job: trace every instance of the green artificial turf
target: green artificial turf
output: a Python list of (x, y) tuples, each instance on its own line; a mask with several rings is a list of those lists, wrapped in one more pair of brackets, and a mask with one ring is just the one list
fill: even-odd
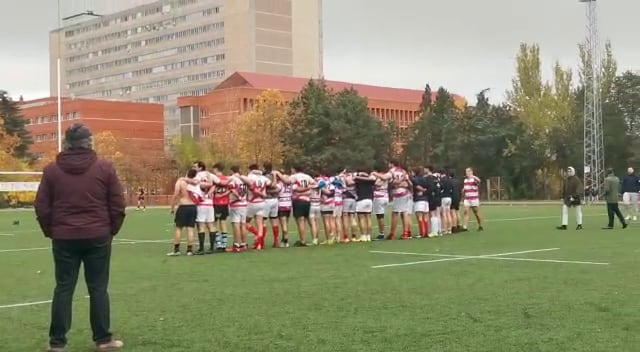
[[(170, 243), (149, 242), (127, 243), (123, 240), (171, 240), (171, 217), (166, 209), (151, 209), (146, 212), (129, 211), (124, 228), (115, 241), (111, 273), (112, 329), (126, 343), (125, 351), (153, 352), (184, 351), (334, 351), (338, 352), (513, 351), (581, 352), (586, 351), (640, 351), (640, 233), (636, 227), (606, 231), (600, 229), (606, 222), (602, 206), (585, 208), (585, 230), (557, 231), (560, 206), (487, 206), (482, 209), (487, 219), (484, 233), (472, 232), (434, 239), (347, 244), (306, 248), (270, 249), (263, 252), (170, 258), (165, 255), (171, 248)], [(0, 351), (42, 351), (47, 343), (50, 304), (11, 307), (6, 306), (49, 300), (54, 286), (51, 253), (30, 211), (6, 211), (0, 213)], [(68, 351), (91, 351), (87, 291), (81, 277), (76, 294), (73, 325)], [(607, 263), (606, 265), (441, 256), (446, 255), (478, 256), (545, 249), (546, 250), (503, 257)], [(422, 264), (371, 268), (375, 266), (433, 260), (440, 260)], [(375, 253), (371, 251), (402, 252), (406, 254)]]

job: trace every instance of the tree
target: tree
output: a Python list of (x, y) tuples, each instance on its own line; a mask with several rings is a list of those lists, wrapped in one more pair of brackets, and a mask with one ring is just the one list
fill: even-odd
[[(3, 129), (0, 129), (0, 169), (10, 171), (19, 171), (23, 170), (25, 166), (23, 162), (14, 155), (16, 148), (20, 143), (19, 137), (12, 135)], [(0, 124), (4, 124), (4, 120), (0, 116)]]
[(114, 135), (109, 131), (104, 131), (96, 134), (93, 138), (93, 147), (96, 152), (101, 157), (111, 161), (116, 165), (120, 162), (123, 156), (119, 148), (118, 142)]
[(352, 89), (344, 90), (335, 94), (329, 91), (324, 82), (311, 80), (303, 89), (300, 94), (291, 104), (288, 112), (290, 127), (283, 135), (283, 144), (288, 152), (285, 157), (284, 163), (289, 166), (297, 164), (316, 171), (326, 170), (333, 172), (346, 167), (370, 167), (377, 162), (381, 162), (386, 157), (391, 139), (381, 122), (370, 114), (366, 99), (361, 97)]
[(430, 139), (431, 135), (430, 131), (429, 120), (432, 108), (432, 92), (430, 86), (427, 84), (425, 88), (420, 106), (420, 117), (408, 128), (406, 138), (406, 143), (403, 154), (407, 164), (414, 166), (422, 165), (423, 166), (428, 164), (431, 160)]
[(552, 188), (561, 182), (560, 170), (563, 168), (557, 163), (558, 148), (567, 136), (572, 135), (575, 115), (573, 114), (574, 98), (571, 90), (572, 82), (572, 75), (570, 70), (562, 68), (557, 62), (553, 68), (553, 80), (549, 82), (542, 81), (540, 52), (539, 45), (521, 44), (520, 50), (517, 56), (517, 73), (512, 82), (512, 89), (506, 93), (509, 103), (518, 117), (526, 128), (523, 132), (528, 134), (529, 141), (533, 144), (533, 151), (535, 155), (544, 155), (544, 160), (537, 171), (540, 182), (540, 187), (548, 199), (551, 195)]
[(187, 136), (183, 136), (174, 138), (171, 145), (171, 154), (173, 159), (176, 163), (180, 171), (184, 171), (188, 169), (192, 166), (195, 161), (200, 160), (200, 148), (197, 142), (191, 137)]
[(454, 162), (458, 160), (459, 152), (458, 144), (456, 140), (457, 133), (456, 132), (459, 128), (459, 111), (456, 107), (452, 96), (446, 89), (441, 87), (438, 90), (436, 99), (428, 116), (428, 138), (431, 148), (431, 162), (439, 167), (450, 167)]
[(4, 121), (1, 127), (8, 136), (18, 137), (18, 141), (14, 146), (12, 153), (13, 156), (22, 159), (30, 159), (33, 157), (29, 153), (29, 146), (34, 143), (30, 135), (25, 126), (25, 119), (21, 116), (18, 104), (11, 99), (6, 91), (0, 90), (0, 117)]
[(238, 140), (237, 144), (240, 154), (242, 160), (248, 163), (270, 162), (276, 165), (281, 165), (283, 160), (284, 150), (284, 146), (281, 139), (283, 131), (288, 129), (287, 109), (286, 104), (282, 95), (279, 91), (273, 90), (266, 90), (259, 95), (253, 110), (240, 117), (240, 124), (237, 132)]

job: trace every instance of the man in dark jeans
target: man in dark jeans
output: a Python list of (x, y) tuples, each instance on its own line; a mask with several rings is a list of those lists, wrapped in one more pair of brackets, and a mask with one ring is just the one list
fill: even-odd
[(607, 227), (602, 228), (608, 230), (614, 228), (614, 215), (617, 216), (622, 225), (623, 229), (627, 227), (627, 224), (619, 208), (620, 184), (619, 178), (614, 175), (613, 169), (609, 168), (607, 171), (607, 176), (604, 183), (604, 195), (607, 205), (608, 219), (608, 223)]
[(49, 335), (50, 339), (48, 352), (63, 352), (67, 344), (66, 336), (71, 327), (73, 295), (78, 278), (81, 263), (84, 263), (84, 276), (90, 296), (90, 322), (97, 351), (113, 351), (123, 347), (123, 341), (113, 339), (110, 330), (110, 308), (108, 288), (112, 238), (117, 234), (123, 223), (125, 215), (125, 202), (121, 185), (112, 164), (108, 161), (99, 159), (92, 149), (91, 132), (83, 125), (75, 124), (65, 132), (64, 151), (58, 155), (55, 162), (48, 165), (44, 170), (34, 205), (39, 224), (45, 236), (52, 240), (56, 284), (52, 305), (52, 314)]

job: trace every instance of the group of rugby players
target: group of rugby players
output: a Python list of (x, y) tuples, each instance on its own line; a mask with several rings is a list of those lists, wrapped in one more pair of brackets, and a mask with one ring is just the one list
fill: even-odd
[[(467, 168), (464, 180), (460, 182), (452, 172), (438, 171), (429, 166), (408, 172), (393, 160), (385, 167), (372, 169), (343, 170), (336, 173), (322, 172), (307, 174), (302, 167), (294, 166), (288, 175), (273, 168), (268, 162), (261, 169), (256, 165), (250, 165), (248, 175), (241, 174), (239, 167), (233, 166), (229, 176), (223, 174), (224, 166), (218, 163), (208, 172), (203, 162), (196, 162), (188, 174), (177, 181), (171, 211), (175, 216), (174, 250), (167, 255), (176, 256), (181, 255), (180, 244), (183, 230), (187, 232), (187, 255), (202, 255), (219, 251), (242, 252), (247, 251), (247, 236), (250, 232), (254, 237), (253, 250), (265, 249), (269, 223), (273, 239), (273, 247), (289, 247), (289, 220), (292, 215), (297, 226), (298, 238), (292, 246), (299, 247), (307, 246), (307, 224), (311, 234), (311, 244), (315, 245), (395, 239), (399, 218), (402, 224), (401, 239), (437, 237), (467, 230), (470, 212), (476, 217), (479, 232), (483, 230), (479, 209), (479, 193), (480, 179), (474, 175), (472, 168)], [(389, 232), (385, 237), (385, 217), (391, 205), (391, 220)], [(372, 215), (377, 219), (378, 235), (372, 239)], [(412, 235), (412, 214), (416, 215), (419, 232)], [(228, 249), (228, 220), (232, 228), (232, 246)], [(195, 229), (198, 230), (199, 247), (194, 252)], [(464, 217), (462, 223), (459, 214), (461, 200), (464, 206)], [(320, 239), (321, 223), (324, 230), (324, 240)], [(204, 248), (208, 233), (209, 249)]]

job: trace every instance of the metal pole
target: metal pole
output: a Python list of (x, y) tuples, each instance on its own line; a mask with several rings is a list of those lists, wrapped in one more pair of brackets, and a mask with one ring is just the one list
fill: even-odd
[(58, 39), (57, 62), (57, 69), (56, 67), (57, 75), (57, 143), (58, 153), (62, 152), (62, 116), (61, 83), (61, 42), (60, 38), (61, 34), (61, 0), (57, 0), (57, 8), (58, 12), (57, 14), (58, 26), (57, 41)]
[[(58, 152), (62, 152), (62, 115), (61, 82), (61, 63), (60, 54), (58, 51), (57, 66), (57, 133), (58, 137), (57, 139), (58, 145), (57, 144)], [(59, 36), (58, 39), (59, 41)]]

